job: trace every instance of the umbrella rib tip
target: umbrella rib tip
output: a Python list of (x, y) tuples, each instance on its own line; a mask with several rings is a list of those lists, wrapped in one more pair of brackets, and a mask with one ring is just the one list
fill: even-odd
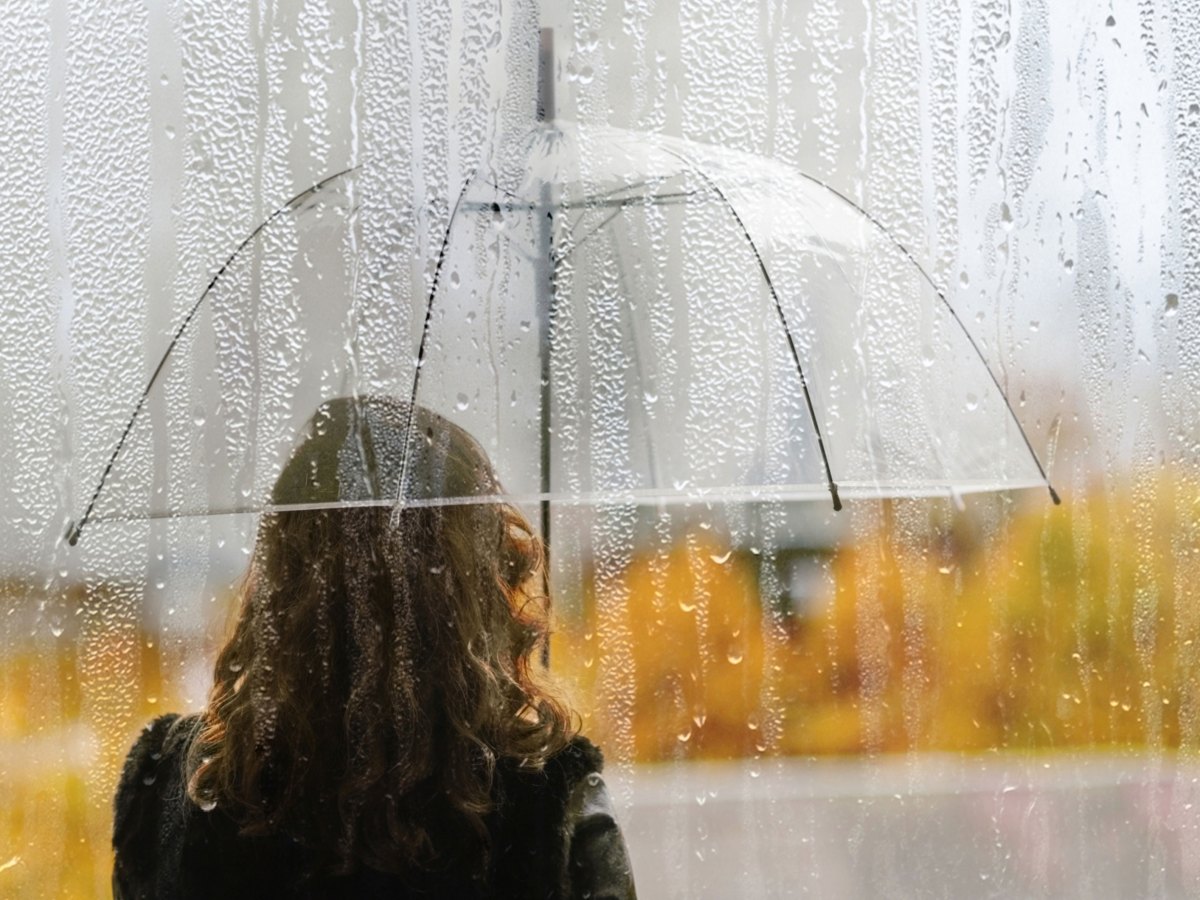
[(70, 546), (75, 546), (78, 542), (83, 524), (70, 520), (65, 535), (65, 539)]
[(832, 498), (834, 512), (840, 512), (843, 506), (840, 499), (837, 484), (831, 481), (829, 487)]
[(1061, 505), (1062, 502), (1060, 497), (1054, 487), (1047, 482), (1047, 487), (1054, 505), (1056, 506)]

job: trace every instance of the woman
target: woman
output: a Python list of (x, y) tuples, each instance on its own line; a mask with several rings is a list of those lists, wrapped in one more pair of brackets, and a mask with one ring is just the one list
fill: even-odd
[[(282, 511), (264, 515), (234, 634), (219, 653), (208, 705), (198, 716), (164, 716), (147, 727), (128, 756), (115, 801), (113, 894), (119, 898), (354, 897), (634, 897), (628, 857), (599, 774), (601, 753), (583, 737), (571, 737), (569, 713), (536, 679), (532, 654), (548, 637), (547, 606), (541, 594), (542, 545), (518, 510), (501, 503), (462, 502), (499, 491), (487, 456), (466, 432), (426, 410), (379, 397), (325, 403), (276, 484), (272, 500)], [(398, 495), (402, 479), (410, 497), (430, 490), (460, 502), (422, 508), (344, 504)]]

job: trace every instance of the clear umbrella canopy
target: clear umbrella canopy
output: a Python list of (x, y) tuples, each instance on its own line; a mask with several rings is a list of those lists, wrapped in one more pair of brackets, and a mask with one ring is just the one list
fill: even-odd
[[(995, 377), (964, 324), (907, 251), (857, 206), (813, 179), (769, 160), (706, 145), (560, 122), (539, 126), (472, 173), (452, 203), (437, 258), (426, 261), (423, 279), (410, 279), (408, 260), (396, 259), (396, 276), (373, 272), (399, 306), (423, 313), (418, 347), (398, 346), (373, 324), (380, 311), (360, 285), (363, 234), (400, 234), (424, 227), (412, 210), (392, 210), (383, 223), (359, 201), (361, 170), (336, 175), (286, 204), (231, 256), (174, 334), (104, 473), (81, 472), (74, 537), (87, 519), (224, 513), (327, 504), (441, 503), (503, 498), (516, 503), (551, 501), (796, 498), (933, 494), (1045, 486), (1045, 475)], [(338, 494), (295, 479), (293, 490), (275, 483), (293, 451), (320, 419), (312, 414), (335, 397), (381, 395), (439, 414), (472, 434), (492, 458), (502, 485), (465, 496), (440, 475), (412, 415), (387, 440), (403, 444), (395, 469)], [(364, 473), (374, 444), (368, 416), (346, 430), (347, 453), (358, 454)]]

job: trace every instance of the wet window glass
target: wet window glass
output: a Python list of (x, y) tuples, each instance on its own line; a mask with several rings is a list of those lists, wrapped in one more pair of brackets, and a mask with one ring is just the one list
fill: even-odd
[[(115, 796), (175, 796), (213, 818), (233, 809), (232, 732), (263, 760), (259, 826), (360, 870), (421, 867), (419, 852), (383, 857), (345, 821), (390, 821), (411, 845), (468, 821), (502, 842), (484, 813), (545, 768), (563, 818), (560, 882), (645, 896), (1194, 896), (1199, 890), (1200, 616), (1191, 590), (1200, 572), (1199, 318), (1200, 18), (1164, 3), (1058, 6), (1037, 0), (690, 3), (671, 1), (323, 3), (45, 5), (16, 10), (1, 37), (5, 252), (0, 267), (0, 896), (22, 898), (111, 895)], [(179, 772), (123, 766), (144, 725), (171, 712), (196, 729), (146, 751), (181, 760)], [(408, 812), (443, 779), (459, 812), (436, 827)], [(334, 785), (296, 775), (321, 763), (342, 774)], [(496, 855), (492, 877), (537, 883)]]

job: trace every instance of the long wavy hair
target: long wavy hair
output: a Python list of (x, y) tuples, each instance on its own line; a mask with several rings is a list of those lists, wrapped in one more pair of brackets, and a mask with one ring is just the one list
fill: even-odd
[[(204, 810), (218, 806), (238, 821), (243, 835), (283, 833), (314, 849), (323, 869), (343, 873), (364, 865), (387, 872), (461, 862), (484, 868), (489, 850), (485, 818), (496, 802), (494, 784), (499, 763), (537, 770), (570, 739), (574, 715), (540, 681), (534, 652), (548, 637), (549, 605), (543, 589), (543, 545), (518, 509), (499, 502), (460, 502), (499, 489), (485, 453), (466, 432), (421, 407), (413, 410), (386, 398), (372, 397), (326, 403), (275, 487), (276, 512), (263, 516), (233, 633), (217, 657), (213, 686), (186, 758), (188, 795)], [(398, 489), (404, 433), (416, 435), (420, 450), (403, 463), (414, 482), (435, 480), (457, 503), (422, 507), (363, 506), (286, 509), (300, 500), (312, 507)]]

